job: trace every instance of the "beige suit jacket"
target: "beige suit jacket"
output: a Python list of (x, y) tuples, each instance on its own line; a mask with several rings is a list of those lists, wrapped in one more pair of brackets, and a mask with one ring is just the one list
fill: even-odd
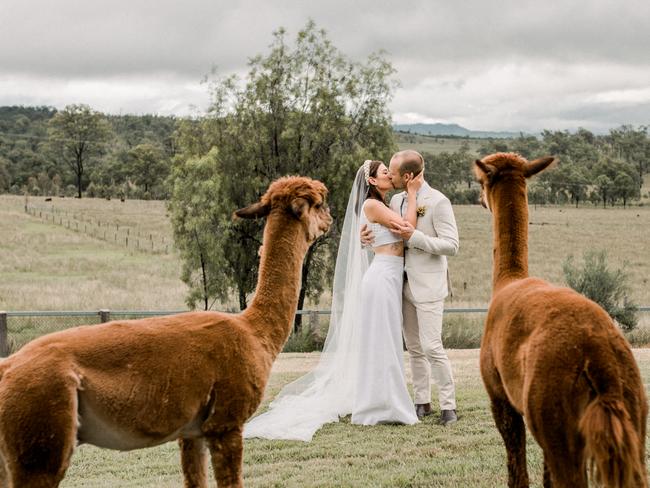
[[(416, 301), (421, 302), (437, 301), (445, 298), (448, 294), (447, 265), (447, 256), (453, 256), (457, 254), (459, 247), (459, 239), (456, 223), (451, 204), (448, 198), (439, 191), (432, 188), (425, 182), (418, 193), (417, 198), (418, 208), (425, 207), (424, 216), (418, 216), (416, 229), (410, 239), (406, 242), (405, 259), (405, 269), (412, 294)], [(390, 207), (396, 212), (402, 214), (406, 209), (406, 192), (401, 192), (392, 197)]]

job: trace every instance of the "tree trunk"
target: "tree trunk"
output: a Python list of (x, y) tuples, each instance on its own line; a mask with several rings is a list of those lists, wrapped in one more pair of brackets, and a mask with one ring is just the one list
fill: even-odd
[(242, 286), (238, 286), (239, 297), (239, 301), (240, 311), (242, 311), (246, 309), (247, 305), (246, 299), (246, 295), (244, 291)]
[(78, 170), (77, 175), (77, 180), (78, 194), (78, 198), (81, 199), (82, 197), (82, 189), (81, 185), (83, 184), (81, 182), (82, 176), (81, 174)]
[(202, 273), (203, 287), (204, 309), (206, 312), (208, 309), (208, 298), (207, 281), (204, 258), (202, 253), (200, 253), (200, 257)]
[[(303, 262), (301, 280), (301, 288), (299, 294), (297, 309), (299, 310), (303, 310), (304, 303), (306, 296), (307, 280), (309, 273), (311, 262), (316, 245), (312, 245), (309, 249), (307, 253)], [(299, 332), (302, 327), (302, 315), (296, 314), (294, 322), (294, 332)]]
[(77, 178), (78, 194), (78, 198), (81, 199), (82, 197), (82, 185), (83, 165), (83, 152), (82, 150), (76, 154), (76, 166), (77, 164), (76, 170)]

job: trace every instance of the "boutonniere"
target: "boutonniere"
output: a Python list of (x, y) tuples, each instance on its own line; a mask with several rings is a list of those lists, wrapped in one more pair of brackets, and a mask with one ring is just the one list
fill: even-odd
[(418, 217), (420, 217), (424, 216), (426, 211), (426, 207), (425, 206), (421, 206), (419, 207), (418, 207), (416, 212)]

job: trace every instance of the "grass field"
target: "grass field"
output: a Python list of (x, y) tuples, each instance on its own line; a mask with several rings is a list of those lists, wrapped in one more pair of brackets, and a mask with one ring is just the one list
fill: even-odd
[(470, 151), (477, 153), (480, 147), (483, 143), (483, 140), (474, 138), (465, 139), (461, 138), (454, 138), (438, 136), (429, 136), (414, 134), (395, 133), (395, 140), (400, 150), (409, 149), (413, 149), (423, 153), (438, 154), (442, 152), (454, 152), (460, 149), (465, 142), (470, 145)]
[[(23, 209), (24, 198), (0, 195), (0, 273), (0, 309), (12, 311), (21, 310), (96, 310), (103, 308), (118, 310), (172, 310), (185, 309), (184, 297), (187, 288), (180, 280), (180, 262), (175, 254), (149, 254), (132, 250), (113, 242), (102, 240), (26, 214)], [(125, 203), (95, 199), (56, 199), (50, 203), (40, 198), (38, 203), (91, 217), (100, 215), (104, 222), (118, 222), (125, 228), (140, 229), (163, 235), (171, 242), (171, 229), (162, 202), (129, 201)]]
[[(246, 440), (245, 477), (248, 487), (315, 486), (490, 487), (506, 485), (505, 451), (493, 423), (478, 372), (477, 350), (451, 350), (450, 355), (456, 376), (461, 422), (447, 430), (435, 425), (431, 417), (420, 425), (400, 427), (390, 426), (365, 427), (353, 426), (346, 421), (324, 427), (311, 443)], [(178, 279), (180, 267), (176, 254), (154, 254), (139, 252), (23, 213), (23, 198), (0, 195), (0, 310), (184, 309), (185, 285)], [(632, 283), (631, 297), (639, 304), (650, 305), (650, 252), (650, 206), (621, 209), (542, 207), (530, 209), (530, 273), (562, 283), (561, 263), (570, 253), (580, 258), (585, 249), (608, 249), (610, 266), (618, 267), (627, 261)], [(63, 487), (173, 487), (181, 484), (177, 447), (173, 442), (156, 448), (122, 453), (81, 446), (75, 455)], [(449, 262), (456, 296), (447, 302), (447, 306), (485, 306), (489, 300), (491, 269), (491, 222), (489, 212), (477, 206), (455, 206), (461, 241), (461, 252)], [(162, 202), (56, 199), (32, 203), (86, 215), (134, 229), (144, 229), (171, 240), (171, 233)], [(275, 366), (263, 408), (282, 386), (311, 368), (317, 360), (318, 354), (283, 354)], [(533, 487), (541, 484), (541, 453), (529, 438), (529, 466)], [(650, 382), (650, 350), (635, 350), (646, 385)], [(480, 333), (481, 323), (478, 319), (470, 331), (452, 327), (453, 333)], [(328, 308), (327, 294), (321, 302), (307, 307)]]
[[(0, 241), (0, 272), (3, 278), (0, 282), (0, 310), (94, 310), (99, 308), (120, 309), (183, 309), (186, 286), (178, 279), (180, 264), (176, 254), (147, 254), (84, 234), (24, 213), (22, 197), (0, 196), (0, 234), (6, 237)], [(626, 267), (630, 275), (631, 299), (642, 305), (650, 305), (650, 251), (650, 206), (623, 208), (540, 207), (530, 209), (530, 273), (557, 283), (563, 283), (562, 262), (570, 255), (581, 261), (583, 252), (588, 249), (607, 250), (610, 267)], [(459, 255), (449, 259), (454, 295), (447, 303), (452, 306), (485, 306), (489, 300), (491, 287), (491, 214), (477, 205), (456, 205), (454, 209), (458, 225), (461, 243)], [(122, 229), (131, 228), (133, 232), (153, 233), (168, 242), (172, 241), (171, 230), (163, 202), (137, 201), (116, 202), (97, 199), (56, 199), (46, 204), (59, 210), (79, 213), (112, 224), (119, 223)], [(327, 293), (320, 302), (309, 306), (329, 307)]]
[[(490, 413), (488, 400), (479, 375), (477, 350), (453, 350), (449, 352), (456, 380), (460, 420), (457, 424), (446, 428), (436, 425), (432, 416), (413, 426), (352, 426), (347, 418), (339, 423), (327, 425), (317, 433), (311, 443), (250, 439), (245, 441), (244, 476), (247, 487), (453, 487), (492, 488), (507, 485), (505, 450)], [(110, 488), (114, 487), (171, 488), (182, 484), (176, 443), (169, 443), (159, 447), (126, 453), (103, 450), (90, 446), (81, 446), (74, 455), (68, 474), (61, 486), (65, 488)], [(265, 401), (258, 411), (263, 411), (270, 400), (282, 386), (310, 369), (318, 361), (318, 353), (306, 354), (282, 354), (274, 366)], [(540, 449), (529, 435), (528, 440), (528, 467), (532, 487), (541, 486), (542, 457)], [(650, 381), (650, 348), (634, 351), (646, 386)]]

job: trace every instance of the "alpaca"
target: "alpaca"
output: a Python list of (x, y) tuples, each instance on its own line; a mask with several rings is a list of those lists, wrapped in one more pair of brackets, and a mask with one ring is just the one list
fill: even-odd
[(544, 453), (544, 487), (588, 487), (589, 472), (595, 482), (608, 487), (647, 487), (645, 464), (645, 441), (647, 401), (639, 370), (628, 343), (608, 315), (600, 306), (569, 288), (557, 287), (537, 278), (528, 278), (528, 216), (526, 179), (550, 166), (555, 160), (551, 157), (528, 162), (520, 156), (512, 153), (497, 153), (476, 161), (473, 169), (481, 187), (481, 203), (493, 213), (494, 244), (493, 255), (493, 293), (486, 320), (480, 355), (481, 374), (490, 399), (494, 421), (505, 443), (510, 487), (528, 487), (526, 464), (524, 416), (529, 429)]
[(179, 439), (185, 487), (207, 487), (208, 450), (219, 487), (242, 487), (242, 427), (261, 402), (272, 364), (288, 338), (297, 306), (303, 260), (311, 244), (329, 229), (332, 219), (324, 202), (328, 189), (320, 182), (302, 177), (285, 177), (273, 182), (259, 202), (234, 213), (241, 218), (266, 217), (257, 290), (250, 306), (240, 314), (193, 312), (150, 319), (109, 322), (105, 324), (79, 327), (38, 338), (0, 364), (0, 453), (4, 462), (5, 487), (57, 487), (64, 476), (76, 443), (87, 443), (106, 448), (128, 450), (148, 447)]

